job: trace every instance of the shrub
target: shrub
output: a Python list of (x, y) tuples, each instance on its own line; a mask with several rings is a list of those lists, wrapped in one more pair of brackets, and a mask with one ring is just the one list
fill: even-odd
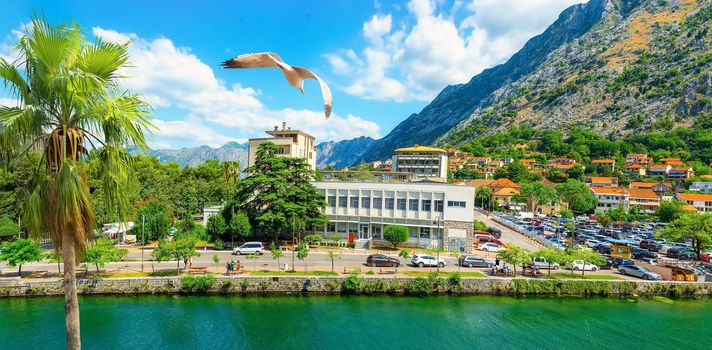
[(451, 274), (448, 280), (448, 282), (450, 286), (455, 288), (459, 288), (462, 286), (462, 282), (460, 273), (458, 272), (456, 272)]
[(421, 277), (416, 277), (415, 279), (411, 279), (406, 282), (404, 287), (406, 294), (413, 295), (426, 295), (432, 293), (432, 286), (433, 286), (432, 282), (425, 278)]
[(181, 287), (184, 291), (204, 293), (205, 292), (212, 287), (215, 281), (215, 278), (213, 274), (206, 274), (199, 276), (185, 276), (181, 278)]
[(394, 225), (387, 225), (384, 230), (383, 235), (384, 239), (389, 242), (392, 243), (394, 248), (396, 248), (398, 244), (403, 243), (407, 241), (409, 237), (409, 233), (408, 228), (404, 226)]
[(363, 279), (356, 274), (357, 273), (353, 273), (344, 279), (342, 286), (343, 291), (346, 293), (355, 293), (361, 290), (363, 282)]
[(366, 275), (375, 275), (375, 272), (371, 270), (370, 269), (367, 273), (366, 271)]
[(241, 283), (241, 287), (243, 291), (245, 291), (249, 288), (250, 284), (250, 283), (248, 279), (243, 279)]
[(314, 243), (323, 241), (323, 237), (321, 235), (315, 234), (311, 234), (313, 235), (308, 235), (304, 237), (304, 242), (305, 240), (308, 244), (312, 244)]
[(381, 293), (385, 292), (387, 288), (386, 284), (383, 280), (379, 279), (366, 283), (363, 287), (363, 292), (368, 294), (372, 294)]

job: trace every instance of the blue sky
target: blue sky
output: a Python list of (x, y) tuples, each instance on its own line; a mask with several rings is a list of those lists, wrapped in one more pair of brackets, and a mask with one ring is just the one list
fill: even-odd
[[(504, 61), (521, 47), (528, 38), (541, 32), (567, 7), (584, 0), (503, 0), (319, 1), (84, 1), (15, 1), (6, 2), (0, 15), (0, 57), (12, 58), (10, 49), (23, 25), (29, 21), (33, 10), (42, 11), (51, 23), (80, 22), (89, 38), (98, 35), (110, 41), (135, 40), (130, 50), (135, 67), (127, 70), (126, 87), (147, 97), (155, 109), (157, 131), (151, 143), (154, 148), (188, 147), (206, 144), (215, 147), (232, 140), (242, 142), (283, 121), (317, 136), (318, 141), (347, 139), (364, 135), (376, 138), (385, 135), (402, 120), (419, 111), (446, 85), (465, 82), (482, 70)], [(304, 96), (287, 84), (280, 71), (268, 69), (246, 70), (225, 70), (218, 68), (221, 62), (239, 54), (274, 50), (289, 64), (310, 68), (329, 83), (335, 97), (332, 118), (324, 120), (319, 86), (314, 80), (306, 83)], [(0, 90), (0, 103), (11, 104), (10, 96)]]

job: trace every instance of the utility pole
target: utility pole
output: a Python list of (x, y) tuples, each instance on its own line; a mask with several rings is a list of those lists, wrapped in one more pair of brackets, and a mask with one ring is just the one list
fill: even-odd
[[(441, 246), (442, 245), (438, 244), (437, 255), (436, 264), (437, 268), (436, 269), (436, 273), (439, 274), (440, 263), (439, 259), (440, 255)], [(436, 217), (437, 223), (437, 230), (436, 234), (440, 235), (440, 240), (442, 243), (442, 239), (443, 235), (440, 234), (440, 216), (438, 216)]]
[[(232, 228), (230, 228), (231, 238), (231, 249), (234, 250), (234, 233)], [(234, 207), (234, 205), (231, 205), (231, 221), (230, 219), (231, 223), (235, 214)], [(230, 225), (230, 223), (227, 224)]]
[(145, 238), (145, 215), (142, 215), (142, 240), (141, 253), (142, 251), (141, 258), (141, 272), (144, 272), (144, 257), (145, 243), (146, 245)]
[(295, 232), (294, 217), (292, 217), (292, 241), (293, 245), (292, 256), (292, 270), (296, 269), (295, 268), (294, 266), (295, 262), (295, 253), (296, 249), (295, 238)]

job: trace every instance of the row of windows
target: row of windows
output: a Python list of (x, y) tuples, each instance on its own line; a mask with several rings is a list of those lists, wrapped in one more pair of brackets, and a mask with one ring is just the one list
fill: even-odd
[[(406, 206), (411, 211), (430, 211), (443, 212), (443, 200), (425, 200), (398, 198), (399, 199), (389, 198), (354, 197), (338, 196), (338, 207), (345, 208), (356, 208), (391, 209), (406, 210)], [(337, 207), (337, 196), (327, 196), (327, 203), (329, 207)], [(448, 201), (448, 207), (458, 206), (465, 207), (465, 202), (458, 202)], [(450, 203), (461, 203), (461, 205), (453, 205)]]

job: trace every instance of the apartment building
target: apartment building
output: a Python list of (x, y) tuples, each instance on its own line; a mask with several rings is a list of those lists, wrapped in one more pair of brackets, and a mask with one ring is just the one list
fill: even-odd
[(654, 212), (660, 205), (660, 198), (652, 189), (646, 188), (629, 188), (589, 187), (598, 200), (596, 212), (603, 212), (612, 209), (622, 208), (625, 210), (629, 210), (631, 206), (636, 205), (640, 208), (640, 211), (650, 213)]
[(618, 188), (618, 177), (587, 177), (583, 180), (588, 186), (597, 187), (609, 187)]
[(459, 186), (441, 183), (427, 182), (392, 183), (320, 181), (313, 183), (325, 197), (327, 205), (324, 211), (330, 222), (319, 232), (328, 237), (338, 235), (345, 239), (351, 236), (357, 239), (369, 239), (382, 240), (385, 226), (389, 224), (407, 226), (410, 232), (409, 244), (421, 247), (441, 248), (453, 251), (467, 250), (474, 217), (474, 203), (475, 187)]
[(442, 149), (416, 145), (412, 147), (396, 149), (392, 161), (392, 171), (399, 172), (408, 172), (413, 174), (414, 180), (428, 180), (442, 182), (447, 181), (448, 160), (447, 151)]
[(275, 144), (278, 148), (277, 154), (281, 156), (305, 159), (307, 163), (312, 170), (316, 170), (316, 150), (315, 137), (305, 132), (298, 130), (293, 130), (283, 122), (281, 130), (277, 125), (273, 130), (266, 131), (264, 132), (272, 137), (264, 138), (255, 138), (249, 139), (248, 166), (251, 166), (255, 164), (257, 150), (260, 145), (267, 142)]
[(698, 211), (703, 212), (712, 212), (712, 194), (697, 194), (683, 193), (679, 193), (675, 195), (675, 199), (685, 202), (693, 207)]
[(704, 193), (712, 193), (712, 182), (693, 182), (690, 186), (689, 190), (694, 191), (698, 191)]

